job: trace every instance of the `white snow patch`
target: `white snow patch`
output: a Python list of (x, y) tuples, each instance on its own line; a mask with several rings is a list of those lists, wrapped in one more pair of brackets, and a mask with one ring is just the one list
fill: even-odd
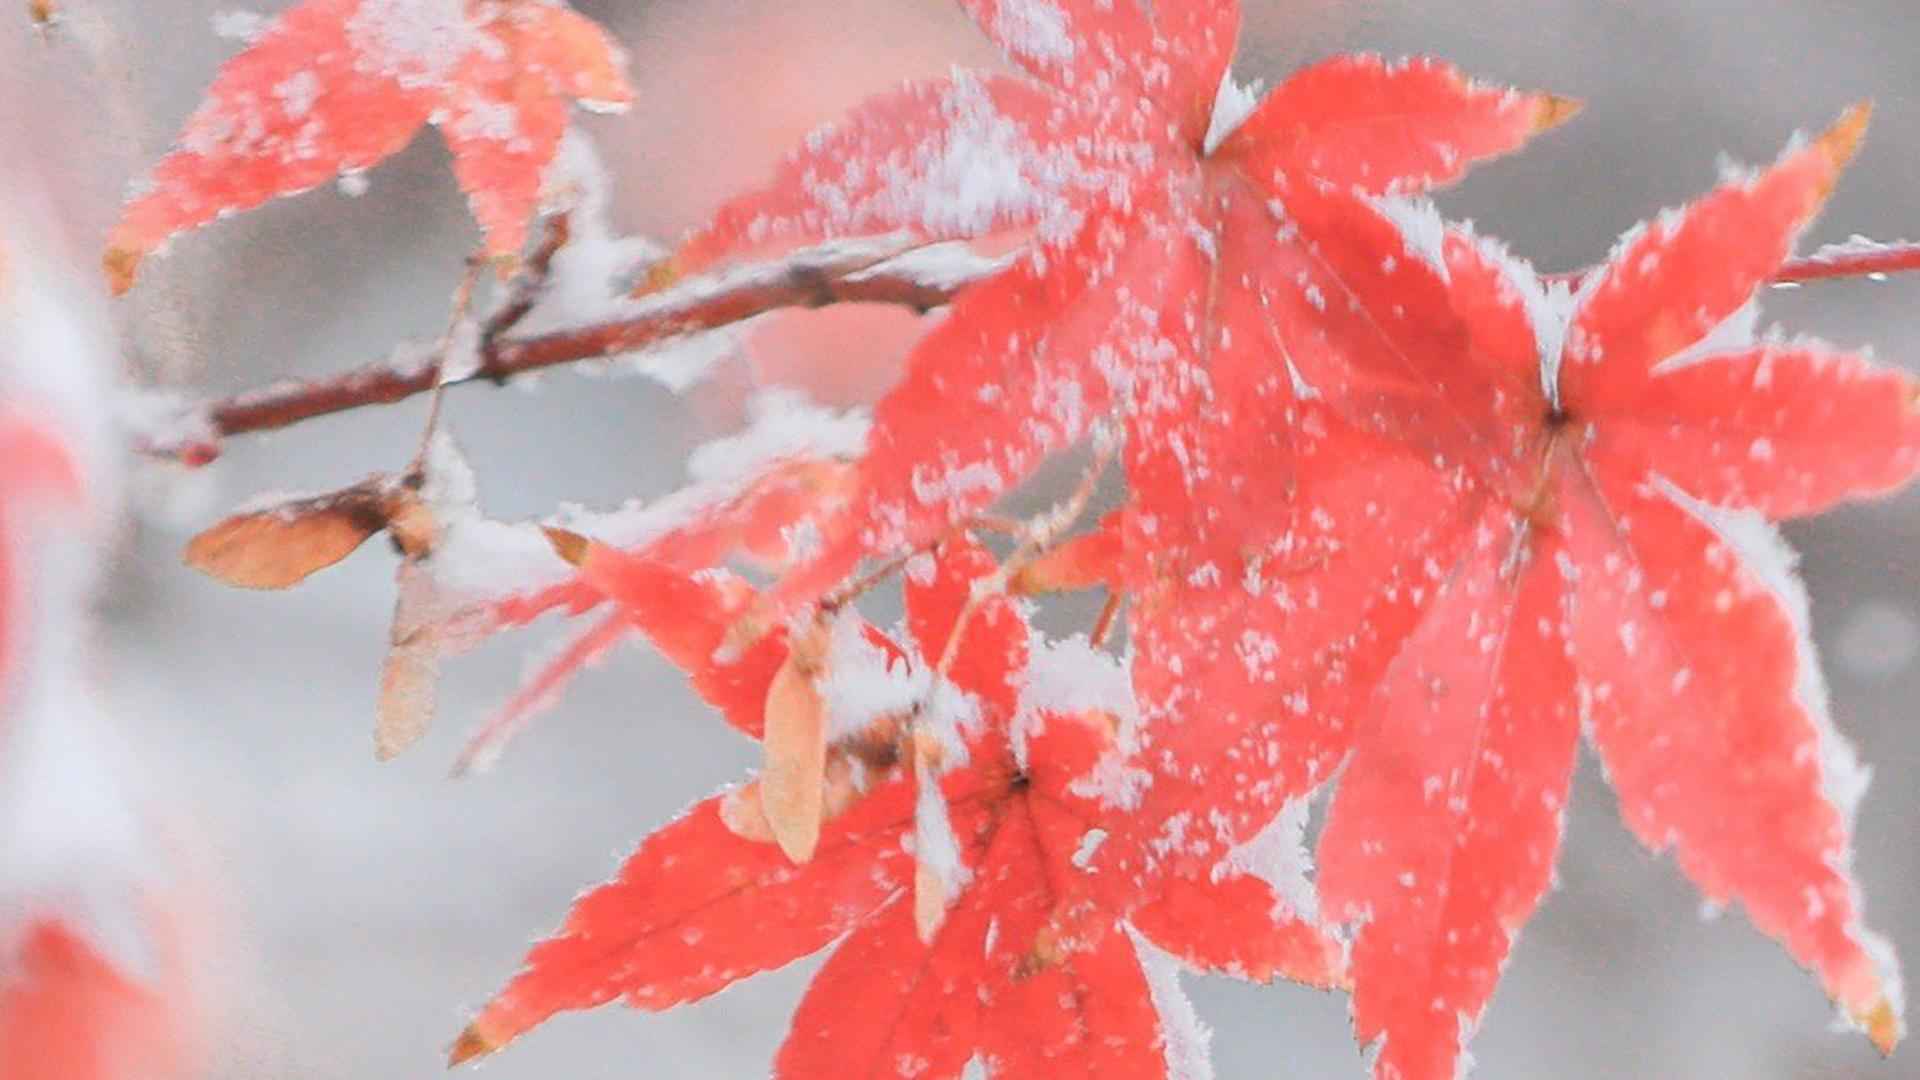
[(776, 386), (760, 392), (748, 404), (750, 423), (741, 433), (708, 443), (696, 449), (688, 459), (688, 473), (697, 484), (733, 487), (759, 475), (776, 462), (795, 459), (820, 460), (853, 458), (864, 452), (871, 420), (863, 410), (836, 411), (815, 405), (800, 391)]
[(945, 896), (949, 902), (963, 891), (972, 876), (965, 863), (950, 818), (948, 805), (937, 779), (922, 761), (916, 765), (917, 791), (915, 821), (915, 856), (918, 864), (932, 871), (942, 884)]
[(1148, 984), (1151, 999), (1159, 1016), (1161, 1046), (1166, 1062), (1168, 1080), (1213, 1080), (1215, 1075), (1210, 1056), (1212, 1030), (1201, 1021), (1180, 980), (1180, 964), (1175, 958), (1154, 946), (1130, 925), (1127, 931), (1133, 943)]
[(1263, 81), (1258, 79), (1246, 84), (1238, 83), (1230, 70), (1225, 72), (1212, 111), (1209, 128), (1203, 144), (1204, 152), (1210, 155), (1244, 123), (1257, 107), (1262, 97)]
[(1070, 64), (1076, 55), (1076, 43), (1066, 15), (1053, 0), (999, 0), (991, 25), (994, 36), (1013, 54), (1036, 62), (1058, 65)]
[[(1831, 717), (1829, 692), (1811, 633), (1810, 597), (1797, 572), (1798, 556), (1773, 524), (1756, 512), (1716, 507), (1703, 503), (1665, 479), (1656, 477), (1654, 482), (1665, 496), (1709, 527), (1737, 553), (1744, 567), (1772, 592), (1790, 618), (1796, 633), (1796, 699), (1817, 729), (1824, 791), (1841, 813), (1850, 837), (1859, 804), (1871, 781), (1871, 771), (1860, 763), (1855, 748), (1838, 730)], [(1850, 872), (1851, 850), (1845, 853), (1843, 871)]]
[(1396, 226), (1406, 242), (1406, 250), (1423, 261), (1444, 281), (1450, 280), (1445, 254), (1446, 224), (1432, 200), (1400, 196), (1380, 196), (1369, 200), (1376, 210)]
[(863, 732), (884, 716), (908, 716), (925, 700), (931, 687), (928, 671), (899, 657), (872, 641), (865, 632), (866, 622), (857, 613), (847, 609), (839, 614), (832, 625), (825, 673), (817, 685), (828, 714), (829, 739), (840, 739)]

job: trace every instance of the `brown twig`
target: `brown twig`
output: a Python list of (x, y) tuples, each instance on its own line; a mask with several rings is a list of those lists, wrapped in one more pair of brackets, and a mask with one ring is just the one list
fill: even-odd
[[(482, 334), (480, 363), (464, 381), (503, 383), (524, 374), (576, 362), (609, 358), (700, 332), (718, 329), (783, 309), (859, 302), (903, 306), (923, 312), (948, 304), (961, 289), (1003, 268), (1006, 262), (969, 255), (950, 245), (919, 247), (885, 241), (826, 245), (773, 262), (691, 279), (629, 303), (623, 318), (521, 339), (506, 335), (537, 303), (552, 256), (567, 242), (564, 218), (530, 259), (525, 284), (489, 321)], [(210, 403), (199, 412), (214, 439), (283, 428), (315, 418), (362, 407), (401, 401), (442, 385), (437, 360), (411, 366), (382, 361), (320, 380), (284, 383)], [(1888, 245), (1841, 244), (1786, 263), (1772, 282), (1782, 285), (1920, 271), (1920, 242)], [(199, 463), (211, 459), (205, 444), (144, 446), (147, 453)], [(959, 255), (937, 266), (920, 261), (936, 250)], [(1575, 285), (1590, 271), (1551, 276)]]
[[(609, 358), (696, 333), (718, 329), (778, 310), (850, 303), (890, 304), (924, 312), (947, 304), (960, 289), (1003, 268), (1006, 261), (976, 256), (951, 245), (917, 246), (885, 241), (828, 245), (803, 251), (778, 261), (692, 279), (625, 304), (624, 316), (584, 327), (516, 339), (503, 333), (534, 308), (538, 290), (529, 289), (506, 303), (483, 330), (478, 366), (462, 382), (486, 380), (498, 384), (528, 373), (580, 361)], [(367, 406), (401, 401), (441, 386), (439, 359), (411, 365), (382, 361), (319, 380), (284, 383), (210, 403), (200, 410), (206, 432), (216, 439), (283, 428), (315, 418)], [(142, 448), (154, 456), (210, 460), (202, 446), (152, 445)], [(548, 236), (554, 252), (565, 242)]]

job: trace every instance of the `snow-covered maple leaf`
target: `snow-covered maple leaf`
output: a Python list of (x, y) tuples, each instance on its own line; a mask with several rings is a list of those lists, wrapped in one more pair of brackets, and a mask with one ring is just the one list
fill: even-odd
[(1330, 918), (1360, 923), (1353, 953), (1356, 1031), (1363, 1042), (1381, 1042), (1374, 1072), (1383, 1080), (1444, 1080), (1455, 1075), (1465, 1038), (1484, 1010), (1515, 935), (1549, 887), (1579, 734), (1584, 726), (1636, 835), (1655, 851), (1669, 851), (1711, 904), (1737, 903), (1816, 975), (1845, 1013), (1885, 1051), (1901, 1036), (1899, 977), (1890, 950), (1864, 928), (1850, 865), (1850, 816), (1864, 777), (1831, 723), (1792, 557), (1767, 522), (1894, 490), (1920, 473), (1920, 384), (1904, 372), (1817, 344), (1751, 338), (1751, 305), (1852, 158), (1867, 118), (1860, 109), (1760, 174), (1733, 180), (1699, 202), (1632, 233), (1574, 295), (1550, 288), (1496, 246), (1455, 230), (1444, 247), (1457, 307), (1472, 327), (1475, 394), (1461, 404), (1486, 426), (1454, 544), (1436, 546), (1435, 596), (1376, 684), (1320, 844), (1322, 898)]
[[(1240, 25), (1238, 4), (1213, 0), (1102, 3), (1089, 0), (967, 0), (963, 5), (1029, 79), (963, 74), (882, 97), (807, 141), (766, 188), (732, 201), (682, 249), (676, 263), (692, 269), (746, 251), (847, 235), (901, 232), (933, 239), (968, 238), (1019, 228), (1038, 230), (1031, 254), (1001, 275), (968, 289), (908, 357), (900, 383), (879, 403), (853, 514), (817, 558), (781, 583), (770, 607), (781, 612), (817, 597), (868, 555), (914, 547), (1021, 483), (1047, 455), (1070, 446), (1104, 416), (1123, 413), (1130, 441), (1130, 473), (1205, 474), (1214, 413), (1286, 380), (1275, 357), (1303, 351), (1329, 362), (1351, 350), (1399, 347), (1350, 309), (1352, 291), (1319, 254), (1318, 217), (1296, 213), (1295, 201), (1355, 203), (1456, 178), (1475, 160), (1511, 150), (1572, 112), (1565, 99), (1478, 86), (1440, 63), (1342, 56), (1300, 73), (1253, 107), (1225, 77)], [(1146, 480), (1142, 512), (1168, 521), (1188, 516), (1193, 491)], [(1435, 273), (1406, 259), (1405, 275)], [(1397, 234), (1379, 257), (1404, 250)]]
[[(978, 580), (994, 572), (991, 555), (960, 538), (907, 570), (907, 647), (881, 648), (856, 616), (842, 615), (817, 684), (834, 738), (826, 782), (830, 815), (808, 860), (796, 865), (774, 842), (754, 784), (707, 799), (648, 839), (612, 882), (579, 899), (559, 935), (533, 948), (525, 969), (483, 1010), (453, 1051), (457, 1061), (494, 1050), (560, 1010), (594, 1007), (623, 997), (635, 1007), (664, 1010), (841, 941), (800, 1005), (774, 1068), (781, 1077), (891, 1074), (910, 1061), (919, 1077), (957, 1077), (976, 1060), (992, 1076), (1166, 1077), (1178, 1032), (1163, 1024), (1134, 943), (1136, 932), (1198, 967), (1262, 978), (1286, 975), (1325, 985), (1337, 977), (1338, 950), (1255, 874), (1224, 866), (1219, 877), (1173, 878), (1117, 907), (1086, 879), (1084, 854), (1101, 839), (1088, 815), (1099, 811), (1081, 788), (1114, 754), (1115, 715), (1097, 707), (1063, 712), (1062, 685), (1088, 699), (1085, 669), (1035, 675), (1049, 661), (1014, 601), (989, 598), (966, 621), (944, 685), (931, 678)], [(739, 580), (713, 571), (680, 579), (672, 603), (658, 603), (674, 570), (597, 547), (584, 568), (611, 596), (678, 615), (691, 629), (677, 655), (693, 674), (696, 688), (745, 731), (756, 730), (788, 645), (773, 635), (744, 658), (715, 660), (711, 645), (751, 596)], [(904, 752), (908, 718), (944, 731), (949, 766), (931, 814)], [(926, 936), (925, 890), (913, 887), (917, 863), (945, 877), (948, 908)], [(1112, 666), (1092, 679), (1125, 690), (1125, 677)]]
[(109, 237), (105, 267), (117, 292), (130, 287), (140, 262), (178, 232), (375, 165), (402, 149), (429, 122), (440, 129), (453, 155), (455, 172), (492, 257), (509, 258), (520, 253), (543, 180), (567, 126), (571, 100), (599, 108), (623, 108), (631, 99), (621, 49), (595, 24), (554, 0), (303, 0), (265, 27), (216, 77), (205, 100), (187, 122), (173, 151), (160, 161)]

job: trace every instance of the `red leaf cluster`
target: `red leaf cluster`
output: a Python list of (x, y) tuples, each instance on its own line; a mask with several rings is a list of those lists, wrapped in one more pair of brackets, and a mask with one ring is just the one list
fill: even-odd
[[(696, 692), (767, 753), (759, 778), (700, 803), (648, 839), (615, 880), (588, 894), (454, 1047), (456, 1062), (494, 1050), (559, 1011), (614, 1001), (666, 1009), (840, 941), (796, 1015), (777, 1076), (865, 1075), (1166, 1076), (1180, 1052), (1139, 960), (1144, 941), (1199, 969), (1351, 988), (1356, 1029), (1381, 1080), (1454, 1077), (1516, 935), (1549, 888), (1581, 732), (1605, 765), (1629, 827), (1720, 905), (1738, 901), (1885, 1051), (1903, 1030), (1893, 958), (1865, 927), (1848, 863), (1855, 765), (1828, 718), (1801, 591), (1771, 523), (1896, 490), (1920, 471), (1920, 388), (1908, 374), (1820, 344), (1753, 336), (1751, 310), (1858, 150), (1867, 110), (1632, 234), (1576, 286), (1545, 280), (1495, 242), (1445, 222), (1419, 195), (1569, 119), (1571, 100), (1481, 85), (1439, 61), (1339, 56), (1299, 72), (1254, 104), (1228, 78), (1240, 11), (1224, 0), (961, 0), (1021, 75), (960, 73), (879, 96), (806, 141), (765, 186), (733, 198), (656, 270), (651, 283), (823, 241), (884, 234), (1021, 247), (1009, 268), (966, 289), (912, 348), (856, 462), (786, 459), (647, 543), (625, 551), (553, 533), (577, 573), (567, 584), (496, 603), (492, 627), (553, 610), (613, 609), (479, 736), (471, 758), (485, 758), (581, 665), (636, 630), (690, 676)], [(173, 232), (383, 158), (430, 119), (442, 126), (493, 253), (515, 251), (572, 98), (623, 100), (613, 47), (562, 6), (432, 0), (403, 20), (382, 0), (306, 0), (230, 65), (116, 238), (121, 270)], [(1085, 443), (1121, 448), (1125, 497), (1092, 531), (1061, 537), (1075, 513), (1024, 526), (1004, 562), (972, 538), (986, 511), (1052, 459)], [(1086, 640), (1046, 641), (1013, 596), (1099, 586), (1127, 601), (1128, 665)], [(891, 634), (861, 620), (851, 603), (896, 568), (905, 576), (906, 628)], [(1286, 859), (1310, 800), (1332, 785), (1316, 883)]]

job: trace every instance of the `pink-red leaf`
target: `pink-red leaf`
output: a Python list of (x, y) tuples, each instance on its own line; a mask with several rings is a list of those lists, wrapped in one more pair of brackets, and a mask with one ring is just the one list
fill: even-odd
[(377, 164), (403, 148), (427, 122), (444, 126), (460, 179), (494, 256), (507, 258), (520, 252), (545, 168), (557, 148), (570, 98), (620, 106), (630, 100), (618, 48), (597, 26), (569, 11), (546, 4), (471, 4), (463, 0), (305, 0), (282, 15), (221, 70), (171, 152), (153, 169), (147, 191), (129, 203), (109, 239), (105, 268), (117, 291), (130, 287), (139, 263), (177, 233)]
[(1756, 926), (1782, 941), (1795, 958), (1816, 972), (1833, 998), (1887, 1050), (1899, 1035), (1876, 945), (1862, 926), (1850, 865), (1847, 806), (1859, 794), (1857, 768), (1831, 728), (1811, 653), (1780, 590), (1799, 585), (1762, 576), (1789, 572), (1749, 561), (1780, 556), (1765, 549), (1779, 544), (1757, 522), (1723, 518), (1718, 528), (1648, 483), (1609, 480), (1598, 490), (1574, 485), (1569, 493), (1569, 551), (1581, 568), (1574, 604), (1574, 643), (1594, 741), (1629, 826), (1652, 850), (1673, 850), (1680, 867), (1713, 903), (1741, 902)]
[(1746, 305), (1791, 253), (1794, 242), (1819, 211), (1863, 139), (1871, 110), (1863, 105), (1848, 112), (1826, 133), (1784, 156), (1775, 166), (1745, 181), (1727, 184), (1679, 213), (1665, 217), (1623, 243), (1597, 278), (1583, 285), (1583, 302), (1567, 333), (1564, 365), (1560, 373), (1562, 397), (1572, 408), (1610, 408), (1630, 400), (1661, 363), (1693, 346)]
[(1251, 178), (1275, 191), (1285, 190), (1292, 182), (1275, 178), (1314, 178), (1373, 194), (1422, 191), (1458, 179), (1473, 163), (1517, 150), (1529, 139), (1570, 119), (1580, 109), (1576, 101), (1546, 93), (1526, 93), (1477, 83), (1444, 62), (1422, 58), (1391, 62), (1373, 55), (1343, 55), (1297, 72), (1269, 94), (1221, 149), (1222, 156), (1239, 161)]
[(1816, 346), (1767, 345), (1739, 352), (1711, 356), (1647, 379), (1637, 396), (1609, 411), (1591, 410), (1599, 431), (1593, 451), (1640, 475), (1660, 474), (1707, 503), (1754, 508), (1775, 519), (1818, 513), (1845, 499), (1883, 495), (1904, 485), (1920, 472), (1920, 383), (1908, 374), (1858, 356), (1826, 351)]
[(1240, 26), (1240, 0), (962, 0), (962, 5), (1010, 59), (1040, 79), (1062, 90), (1084, 108), (1099, 110), (1138, 96), (1153, 103), (1172, 124), (1171, 136), (1196, 145), (1207, 132), (1215, 97), (1234, 54)]
[(879, 789), (825, 829), (813, 861), (795, 867), (775, 845), (741, 839), (721, 819), (721, 797), (710, 798), (648, 838), (615, 879), (577, 900), (560, 932), (529, 952), (524, 970), (481, 1011), (455, 1050), (456, 1061), (493, 1051), (561, 1010), (595, 1007), (622, 997), (635, 1008), (661, 1009), (709, 995), (749, 973), (775, 968), (820, 949), (859, 923), (903, 886), (912, 861), (899, 844), (912, 819), (912, 795), (906, 785), (897, 781)]
[(1464, 1039), (1490, 999), (1511, 944), (1551, 881), (1578, 735), (1578, 715), (1568, 643), (1567, 592), (1551, 541), (1521, 549), (1503, 510), (1484, 523), (1474, 547), (1446, 581), (1427, 616), (1382, 680), (1361, 728), (1320, 844), (1322, 899), (1334, 921), (1361, 922), (1353, 953), (1355, 1034), (1364, 1042), (1385, 1039), (1374, 1066), (1381, 1080), (1455, 1076)]
[(674, 255), (674, 270), (691, 274), (723, 259), (837, 238), (900, 233), (928, 240), (968, 239), (1033, 224), (1067, 194), (1062, 184), (1091, 185), (1095, 179), (1074, 148), (1083, 132), (1054, 95), (1024, 79), (961, 72), (948, 79), (911, 84), (867, 101), (841, 120), (817, 132), (781, 164), (769, 184), (728, 200)]

